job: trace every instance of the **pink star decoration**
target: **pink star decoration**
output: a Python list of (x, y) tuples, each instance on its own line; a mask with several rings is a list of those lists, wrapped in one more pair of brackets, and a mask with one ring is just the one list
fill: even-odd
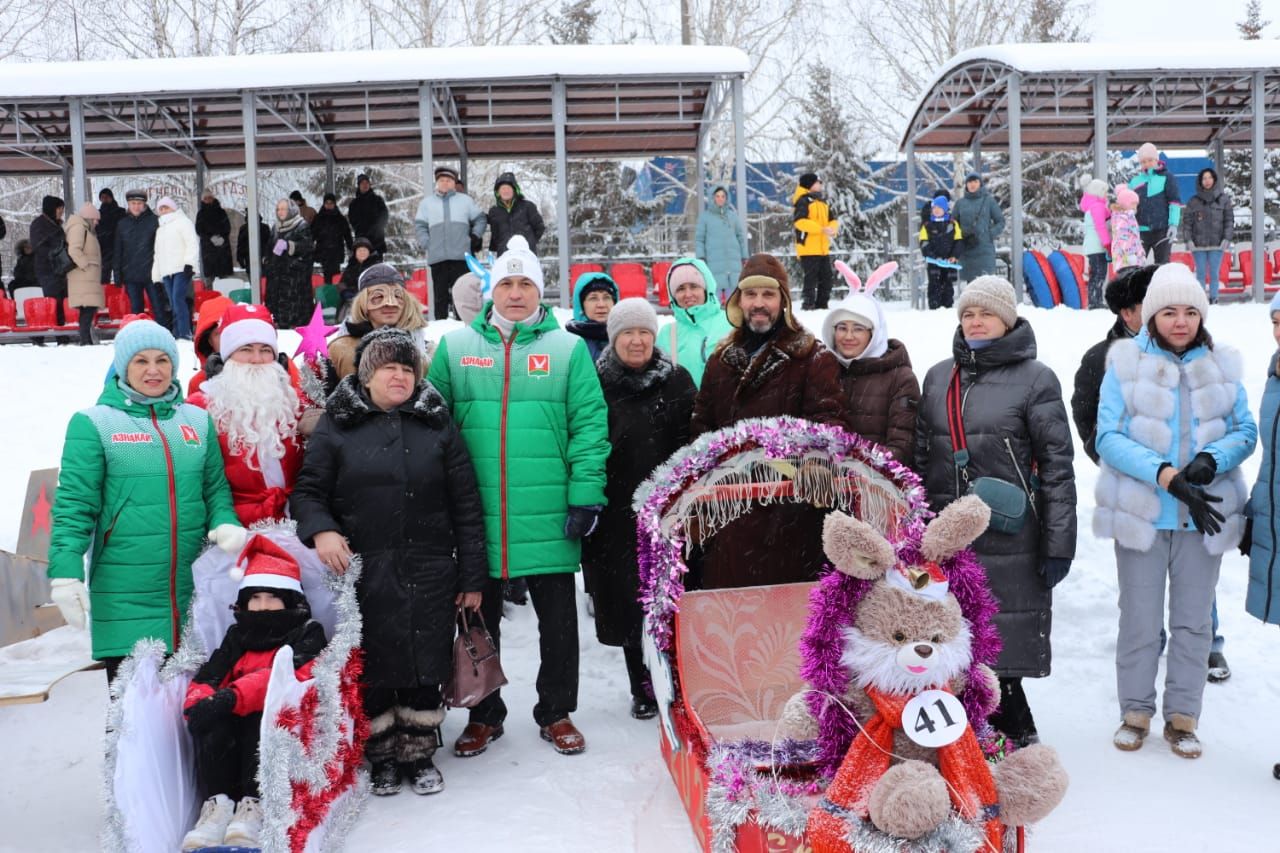
[(331, 326), (324, 323), (322, 306), (317, 304), (310, 322), (306, 326), (294, 328), (301, 334), (301, 341), (293, 356), (301, 354), (307, 362), (315, 362), (319, 356), (327, 356), (327, 336), (337, 330), (338, 326)]

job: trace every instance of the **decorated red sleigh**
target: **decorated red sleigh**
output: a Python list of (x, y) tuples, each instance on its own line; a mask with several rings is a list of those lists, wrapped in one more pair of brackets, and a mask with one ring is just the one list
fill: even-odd
[[(811, 850), (805, 827), (861, 726), (839, 700), (851, 686), (840, 657), (853, 606), (868, 589), (868, 582), (831, 570), (815, 583), (684, 592), (685, 562), (693, 538), (702, 541), (762, 504), (789, 501), (836, 509), (866, 522), (890, 540), (919, 537), (930, 515), (918, 479), (881, 448), (843, 431), (792, 418), (745, 421), (700, 439), (665, 462), (636, 493), (641, 587), (646, 616), (645, 648), (661, 713), (661, 750), (703, 849), (713, 853)], [(974, 666), (993, 663), (1000, 645), (991, 620), (995, 608), (983, 571), (969, 550), (948, 561), (955, 594), (974, 635)], [(806, 689), (805, 699), (816, 722), (816, 738), (787, 739), (781, 718), (788, 699)], [(989, 686), (975, 679), (973, 688), (960, 696), (984, 745), (995, 742), (982, 709), (995, 704)], [(882, 837), (857, 849), (924, 850)]]

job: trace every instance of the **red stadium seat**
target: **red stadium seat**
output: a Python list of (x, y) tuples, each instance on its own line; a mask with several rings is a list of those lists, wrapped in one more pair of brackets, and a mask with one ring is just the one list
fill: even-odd
[[(1243, 282), (1246, 287), (1252, 286), (1253, 282), (1253, 250), (1241, 250), (1239, 253), (1239, 261), (1243, 277)], [(1270, 264), (1264, 263), (1263, 267), (1264, 279), (1264, 284), (1268, 284), (1272, 282), (1274, 277), (1274, 272)]]
[(203, 280), (199, 278), (195, 278), (192, 283), (193, 285), (193, 293), (198, 294), (205, 291), (207, 288)]
[(609, 275), (616, 280), (620, 276), (626, 277), (632, 275), (645, 275), (645, 271), (642, 264), (633, 262), (620, 262), (612, 265), (609, 270)]
[(610, 274), (618, 288), (620, 299), (635, 297), (647, 298), (648, 279), (644, 272), (624, 271), (620, 274)]
[(0, 330), (8, 331), (17, 325), (17, 307), (14, 301), (6, 298), (0, 297)]
[(658, 261), (651, 266), (651, 278), (656, 296), (659, 304), (664, 307), (668, 307), (670, 303), (666, 282), (672, 263), (668, 261)]
[(36, 297), (27, 300), (24, 306), (24, 312), (26, 320), (26, 329), (33, 331), (42, 331), (51, 329), (55, 326), (57, 300), (52, 297)]
[[(78, 329), (79, 309), (71, 305), (69, 298), (64, 298), (63, 302), (64, 314), (64, 324), (58, 328), (69, 329)], [(90, 308), (86, 310), (94, 311)]]
[(313, 289), (320, 287), (327, 283), (322, 273), (312, 273), (311, 282)]
[(412, 274), (410, 276), (410, 280), (426, 283), (429, 279), (428, 270), (425, 268), (418, 268), (413, 270)]
[(109, 318), (114, 321), (122, 320), (125, 315), (129, 313), (130, 309), (130, 302), (127, 294), (123, 292), (123, 288), (114, 288), (114, 292), (107, 292), (106, 297), (107, 308)]
[(404, 285), (407, 292), (414, 296), (423, 307), (426, 307), (428, 300), (428, 282), (421, 280), (411, 280)]
[(590, 272), (605, 272), (602, 264), (579, 263), (570, 265), (570, 276), (569, 287), (575, 285), (579, 277), (584, 274)]
[(1179, 263), (1183, 264), (1194, 271), (1195, 269), (1194, 257), (1191, 252), (1173, 252), (1170, 256), (1170, 261), (1174, 263)]
[(1219, 280), (1222, 284), (1226, 282), (1231, 278), (1231, 273), (1234, 263), (1234, 255), (1230, 252), (1224, 252), (1223, 258), (1219, 272)]

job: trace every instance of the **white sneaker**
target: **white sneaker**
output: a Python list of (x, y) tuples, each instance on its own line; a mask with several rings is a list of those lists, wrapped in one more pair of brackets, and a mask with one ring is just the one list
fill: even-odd
[(218, 794), (206, 800), (202, 806), (199, 818), (195, 826), (184, 837), (181, 850), (189, 851), (221, 845), (228, 826), (232, 820), (235, 807), (234, 801), (224, 794)]
[(241, 800), (236, 808), (234, 817), (227, 828), (223, 841), (224, 845), (255, 848), (259, 846), (259, 840), (262, 824), (262, 812), (259, 799), (250, 797), (246, 797)]

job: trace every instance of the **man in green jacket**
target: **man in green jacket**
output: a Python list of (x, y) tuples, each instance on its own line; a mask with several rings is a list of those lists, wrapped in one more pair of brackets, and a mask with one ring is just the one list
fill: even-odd
[[(470, 326), (447, 334), (438, 345), (428, 377), (450, 406), (473, 459), (484, 507), (490, 578), (483, 595), (482, 614), (495, 643), (500, 640), (503, 580), (525, 577), (539, 624), (541, 662), (537, 680), (538, 702), (532, 711), (542, 737), (565, 755), (584, 751), (585, 741), (568, 716), (576, 708), (579, 670), (575, 573), (579, 568), (581, 539), (591, 533), (604, 503), (605, 464), (609, 453), (607, 411), (595, 369), (583, 340), (561, 329), (550, 309), (541, 304), (544, 287), (540, 264), (521, 237), (515, 237), (492, 269), (492, 299)], [(477, 755), (502, 734), (506, 708), (497, 690), (470, 711), (469, 723), (454, 745), (458, 756)]]
[[(666, 282), (674, 321), (659, 331), (656, 345), (670, 356), (673, 363), (686, 369), (690, 374), (696, 386), (700, 386), (706, 363), (720, 341), (734, 331), (717, 296), (717, 280), (703, 259), (681, 258), (674, 262), (669, 270)], [(731, 282), (719, 282), (720, 287), (735, 288), (737, 282), (736, 278)]]

